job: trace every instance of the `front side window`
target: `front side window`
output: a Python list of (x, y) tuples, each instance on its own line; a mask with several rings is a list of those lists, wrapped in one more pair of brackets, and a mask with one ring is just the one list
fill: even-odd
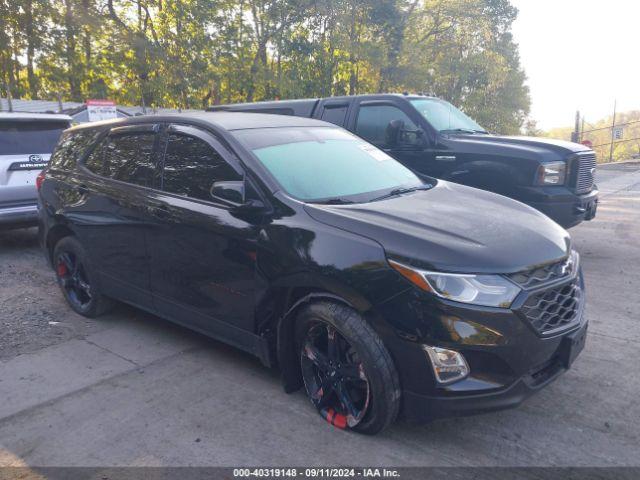
[(102, 176), (129, 183), (146, 187), (152, 187), (156, 168), (154, 150), (156, 135), (152, 132), (138, 132), (136, 133), (119, 134), (107, 137), (89, 156), (85, 162), (85, 166), (92, 172)]
[(421, 115), (437, 130), (441, 132), (482, 133), (487, 132), (477, 123), (461, 111), (446, 101), (435, 98), (417, 98), (410, 100), (412, 104)]
[(163, 190), (172, 193), (202, 200), (211, 200), (210, 188), (215, 181), (229, 181), (242, 180), (242, 176), (237, 173), (211, 145), (199, 138), (183, 134), (169, 134), (164, 161), (163, 178)]
[(352, 201), (368, 201), (397, 188), (408, 188), (421, 186), (422, 182), (415, 174), (378, 148), (339, 128), (325, 127), (303, 128), (287, 127), (279, 128), (253, 129), (234, 131), (234, 135), (255, 155), (286, 193), (303, 201), (325, 201), (333, 198), (348, 199)]
[(54, 149), (63, 131), (69, 127), (69, 122), (63, 121), (32, 121), (0, 120), (0, 155), (50, 154)]
[(413, 121), (401, 110), (397, 107), (390, 105), (362, 105), (359, 110), (356, 126), (356, 134), (361, 137), (374, 144), (384, 146), (388, 144), (387, 133), (387, 129), (391, 121), (396, 120), (402, 120), (404, 123), (404, 129), (415, 131), (417, 128)]

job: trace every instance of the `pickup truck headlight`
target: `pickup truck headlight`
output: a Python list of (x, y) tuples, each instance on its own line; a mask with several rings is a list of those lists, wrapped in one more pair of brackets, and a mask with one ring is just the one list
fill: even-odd
[(565, 183), (566, 175), (566, 162), (561, 161), (559, 162), (554, 162), (542, 164), (538, 169), (537, 178), (537, 185), (562, 185)]
[(520, 291), (519, 287), (505, 278), (499, 275), (456, 274), (425, 271), (388, 259), (390, 266), (422, 290), (432, 293), (439, 297), (459, 302), (477, 305), (505, 308), (509, 308), (511, 304)]

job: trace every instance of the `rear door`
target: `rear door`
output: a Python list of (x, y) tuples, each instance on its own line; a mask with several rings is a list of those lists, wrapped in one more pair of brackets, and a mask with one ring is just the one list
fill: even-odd
[(255, 270), (257, 226), (233, 212), (233, 204), (214, 199), (209, 192), (215, 181), (243, 181), (242, 169), (233, 155), (210, 133), (192, 126), (172, 125), (167, 130), (161, 184), (162, 194), (157, 197), (153, 209), (153, 213), (157, 227), (149, 239), (151, 285), (157, 310), (179, 322), (241, 346), (246, 332), (254, 332), (255, 283)]
[(141, 124), (114, 128), (93, 150), (84, 161), (81, 170), (85, 172), (72, 178), (70, 188), (75, 191), (74, 202), (66, 207), (65, 215), (77, 228), (78, 234), (101, 278), (102, 286), (106, 293), (128, 302), (150, 309), (152, 305), (149, 281), (149, 269), (146, 239), (153, 230), (153, 220), (148, 205), (150, 200), (156, 195), (154, 191), (158, 176), (157, 158), (159, 137), (159, 124)]
[(320, 108), (321, 110), (318, 117), (321, 120), (332, 123), (341, 127), (345, 127), (347, 120), (347, 116), (349, 107), (349, 103), (345, 100), (327, 100), (322, 102)]
[(1, 118), (0, 123), (0, 207), (29, 205), (37, 203), (37, 192), (35, 186), (35, 180), (38, 174), (46, 165), (54, 148), (64, 129), (69, 128), (69, 123), (65, 121), (50, 121)]

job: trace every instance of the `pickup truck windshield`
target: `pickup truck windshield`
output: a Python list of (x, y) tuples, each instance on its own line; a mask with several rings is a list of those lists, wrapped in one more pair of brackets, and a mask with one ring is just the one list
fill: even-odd
[(285, 127), (233, 131), (234, 135), (251, 151), (271, 174), (285, 192), (297, 199), (307, 202), (347, 203), (369, 201), (397, 192), (403, 193), (407, 190), (424, 187), (424, 183), (415, 174), (382, 151), (370, 144), (341, 129), (326, 127), (301, 128)]
[(424, 118), (437, 130), (441, 132), (480, 133), (488, 133), (481, 126), (461, 111), (446, 101), (434, 98), (417, 98), (409, 100), (413, 105)]

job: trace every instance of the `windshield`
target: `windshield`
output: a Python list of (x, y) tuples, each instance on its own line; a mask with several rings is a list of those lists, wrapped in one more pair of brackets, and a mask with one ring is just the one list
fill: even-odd
[(436, 129), (441, 132), (446, 132), (459, 131), (471, 133), (486, 133), (486, 131), (477, 123), (461, 111), (446, 101), (434, 98), (410, 99), (413, 105), (424, 118)]
[(48, 154), (52, 152), (63, 130), (69, 127), (68, 122), (44, 122), (8, 121), (0, 121), (0, 155)]
[(325, 127), (303, 128), (272, 128), (235, 131), (234, 135), (248, 148), (252, 151), (261, 163), (271, 174), (286, 193), (302, 201), (313, 202), (341, 199), (346, 202), (351, 201), (369, 201), (399, 188), (421, 187), (423, 183), (415, 174), (382, 151), (368, 143), (341, 129)]

